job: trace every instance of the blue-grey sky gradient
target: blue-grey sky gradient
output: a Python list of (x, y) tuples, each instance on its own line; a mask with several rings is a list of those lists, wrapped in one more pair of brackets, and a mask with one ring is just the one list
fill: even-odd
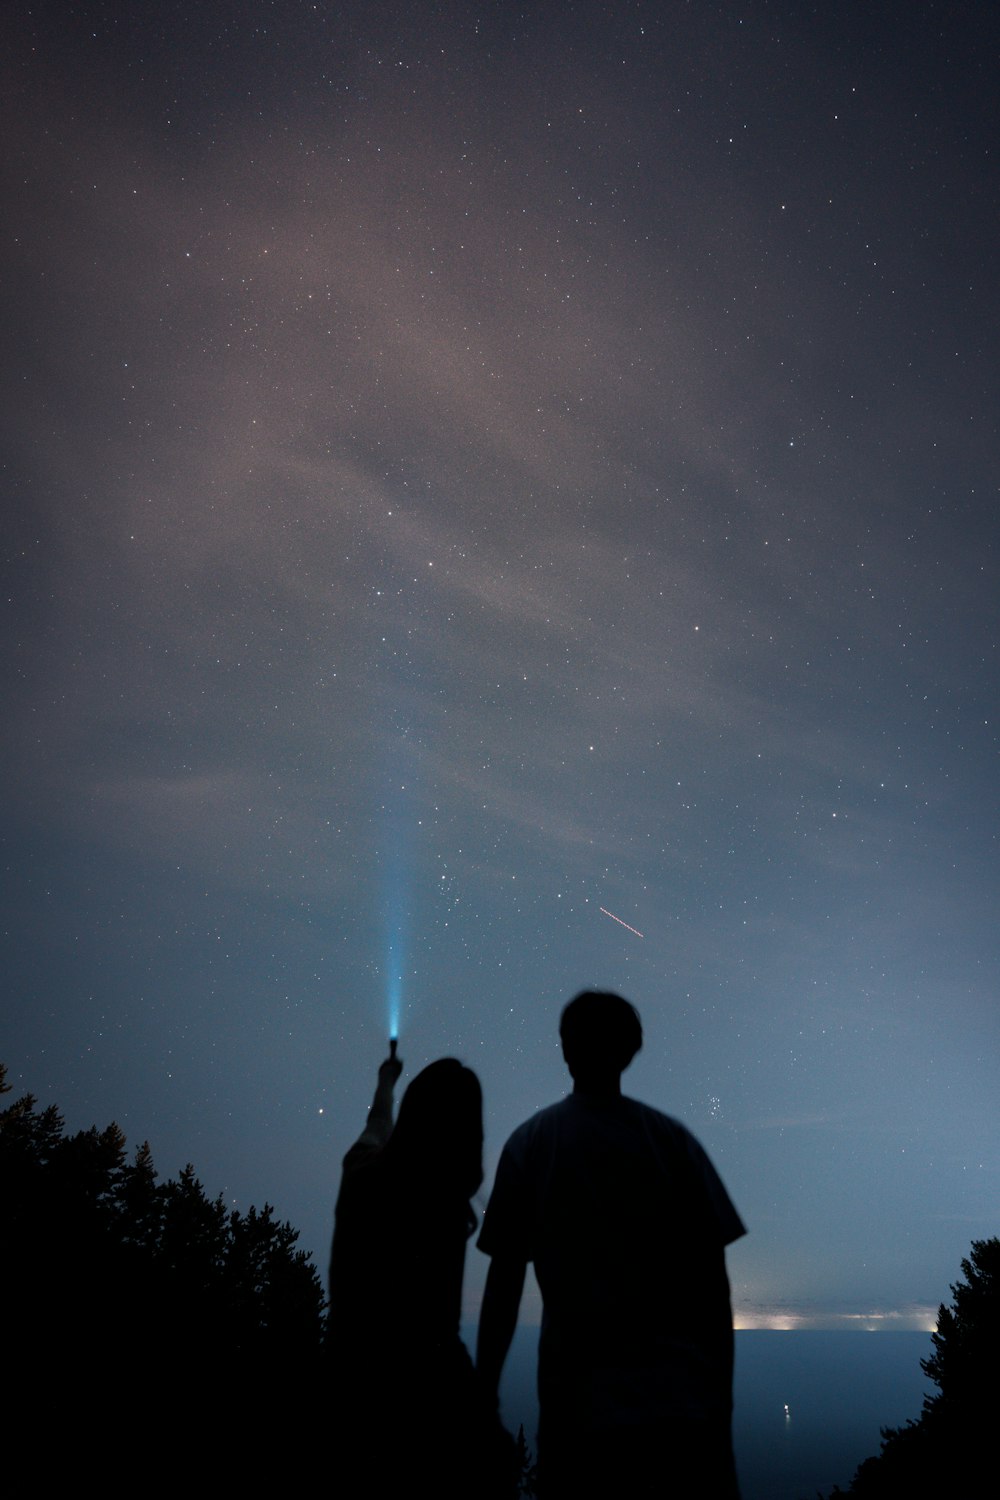
[[(390, 973), (398, 960), (406, 1070), (454, 1053), (479, 1071), (486, 1095), (488, 1172), (510, 1128), (567, 1087), (555, 1036), (559, 1007), (581, 986), (617, 988), (640, 1007), (648, 1037), (628, 1089), (687, 1122), (711, 1153), (751, 1233), (729, 1253), (735, 1304), (743, 1322), (927, 1321), (972, 1239), (998, 1232), (997, 780), (996, 19), (972, 7), (625, 4), (403, 5), (58, 5), (47, 0), (7, 16), (3, 91), (4, 301), (4, 1054), (16, 1086), (62, 1105), (73, 1127), (114, 1119), (170, 1173), (192, 1159), (207, 1187), (242, 1207), (268, 1199), (324, 1264), (340, 1158), (361, 1127), (387, 1031)], [(469, 1250), (469, 1312), (483, 1283), (482, 1256)]]

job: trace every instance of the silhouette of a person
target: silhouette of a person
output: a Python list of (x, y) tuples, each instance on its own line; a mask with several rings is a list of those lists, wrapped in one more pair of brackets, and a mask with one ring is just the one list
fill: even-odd
[(365, 1130), (345, 1157), (330, 1261), (328, 1346), (338, 1435), (335, 1470), (348, 1492), (376, 1496), (418, 1492), (422, 1485), (448, 1500), (468, 1500), (469, 1494), (497, 1497), (511, 1494), (513, 1446), (484, 1397), (459, 1333), (465, 1247), (477, 1223), (469, 1201), (482, 1182), (482, 1097), (477, 1075), (454, 1059), (442, 1059), (426, 1067), (407, 1087), (393, 1128), (393, 1091), (403, 1066), (394, 1053), (382, 1063)]
[(478, 1243), (491, 1259), (480, 1322), (477, 1363), (486, 1388), (494, 1394), (515, 1327), (527, 1263), (533, 1262), (544, 1305), (539, 1356), (539, 1492), (549, 1500), (702, 1496), (722, 1500), (738, 1497), (731, 1441), (733, 1330), (724, 1247), (747, 1232), (700, 1143), (678, 1121), (621, 1094), (620, 1076), (642, 1044), (642, 1028), (636, 1008), (617, 995), (584, 991), (564, 1008), (560, 1025), (563, 1053), (574, 1083), (572, 1095), (537, 1114), (516, 1130), (504, 1148)]

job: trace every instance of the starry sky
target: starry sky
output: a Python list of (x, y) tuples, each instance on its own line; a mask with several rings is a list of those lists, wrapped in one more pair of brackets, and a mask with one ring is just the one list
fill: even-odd
[[(568, 1086), (555, 1035), (560, 1005), (582, 986), (616, 988), (639, 1005), (648, 1036), (626, 1090), (686, 1121), (708, 1148), (751, 1232), (728, 1256), (742, 1326), (927, 1326), (972, 1239), (999, 1232), (997, 926), (996, 16), (972, 4), (450, 3), (41, 3), (15, 5), (3, 21), (3, 776), (3, 1049), (16, 1088), (60, 1105), (73, 1129), (114, 1120), (170, 1174), (191, 1159), (209, 1191), (240, 1207), (271, 1201), (324, 1266), (341, 1157), (361, 1128), (395, 1004), (407, 1074), (445, 1053), (474, 1066), (485, 1086), (488, 1181), (508, 1131)], [(466, 1300), (474, 1316), (486, 1260), (470, 1248)]]

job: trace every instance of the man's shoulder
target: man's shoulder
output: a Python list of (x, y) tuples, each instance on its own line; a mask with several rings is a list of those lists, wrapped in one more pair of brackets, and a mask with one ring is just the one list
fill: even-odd
[(684, 1153), (698, 1153), (702, 1150), (696, 1138), (682, 1122), (647, 1104), (623, 1095), (610, 1100), (591, 1098), (573, 1092), (561, 1100), (538, 1111), (515, 1129), (507, 1140), (505, 1152), (518, 1160), (548, 1148), (555, 1149), (607, 1135), (613, 1138), (624, 1134), (624, 1140), (641, 1138)]
[(522, 1150), (535, 1140), (551, 1133), (557, 1129), (561, 1120), (568, 1118), (572, 1108), (572, 1095), (561, 1100), (536, 1112), (514, 1130), (507, 1140), (505, 1149), (516, 1151)]
[(697, 1143), (694, 1135), (680, 1120), (650, 1105), (629, 1096), (622, 1096), (622, 1102), (632, 1116), (643, 1123), (649, 1131), (685, 1141)]
[(595, 1100), (573, 1093), (554, 1103), (537, 1111), (514, 1130), (508, 1139), (508, 1143), (527, 1140), (590, 1115), (625, 1118), (641, 1121), (651, 1130), (682, 1137), (694, 1141), (694, 1135), (681, 1121), (643, 1102), (624, 1095), (618, 1096), (612, 1100)]
[(729, 1197), (724, 1185), (707, 1153), (698, 1138), (680, 1121), (638, 1101), (630, 1100), (636, 1118), (641, 1120), (647, 1135), (658, 1145), (666, 1148), (675, 1161), (679, 1158), (684, 1162), (684, 1170), (696, 1184), (724, 1245), (731, 1243), (747, 1232)]
[(629, 1106), (634, 1121), (640, 1123), (649, 1138), (673, 1147), (675, 1151), (680, 1151), (698, 1164), (709, 1164), (709, 1159), (700, 1141), (683, 1122), (645, 1103), (630, 1098), (622, 1101)]
[[(717, 1173), (700, 1142), (682, 1122), (649, 1105), (626, 1096), (594, 1098), (574, 1093), (539, 1111), (516, 1128), (504, 1145), (493, 1197), (505, 1205), (544, 1193), (556, 1174), (600, 1191), (602, 1184), (638, 1183), (645, 1194), (666, 1187), (673, 1202), (679, 1192), (687, 1195), (691, 1212), (698, 1211), (712, 1238), (725, 1246), (746, 1232)], [(479, 1246), (491, 1254), (494, 1237), (493, 1198)]]

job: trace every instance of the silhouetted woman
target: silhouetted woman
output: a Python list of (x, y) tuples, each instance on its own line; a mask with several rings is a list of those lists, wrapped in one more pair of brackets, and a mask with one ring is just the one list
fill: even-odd
[(376, 1091), (365, 1129), (344, 1160), (331, 1257), (329, 1343), (339, 1434), (334, 1473), (349, 1473), (368, 1495), (407, 1493), (426, 1484), (437, 1497), (500, 1497), (512, 1495), (511, 1443), (480, 1390), (459, 1331), (465, 1247), (477, 1223), (470, 1201), (482, 1182), (482, 1097), (477, 1075), (454, 1059), (442, 1059), (426, 1067), (408, 1086), (393, 1128), (393, 1090), (403, 1066), (393, 1053), (380, 1067)]

